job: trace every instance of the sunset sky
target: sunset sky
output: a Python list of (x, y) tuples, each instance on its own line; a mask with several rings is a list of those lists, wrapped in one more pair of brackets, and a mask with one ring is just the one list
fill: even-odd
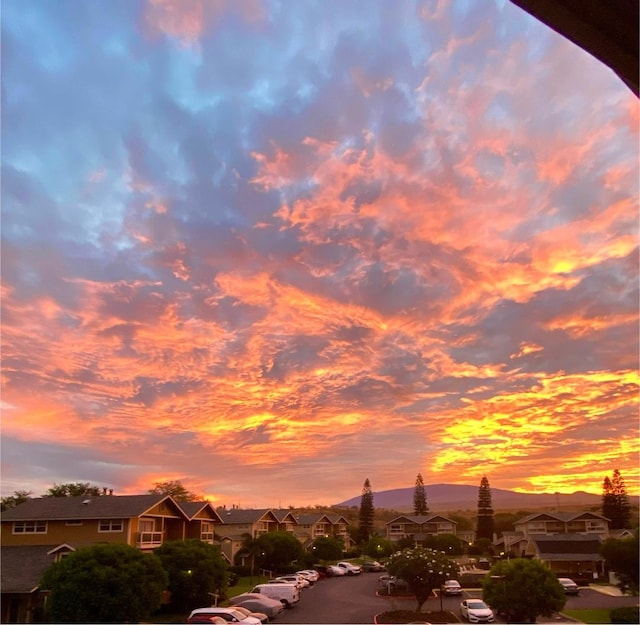
[(52, 484), (81, 481), (112, 488), (116, 494), (143, 494), (158, 481), (176, 480), (217, 504), (263, 507), (336, 503), (360, 494), (366, 477), (375, 491), (413, 486), (418, 471), (427, 483), (479, 484), (485, 474), (492, 487), (531, 492), (601, 492), (602, 479), (619, 467), (630, 493), (640, 493), (638, 417), (638, 100), (611, 70), (507, 1), (275, 0), (2, 0), (2, 496), (24, 489), (41, 496)]

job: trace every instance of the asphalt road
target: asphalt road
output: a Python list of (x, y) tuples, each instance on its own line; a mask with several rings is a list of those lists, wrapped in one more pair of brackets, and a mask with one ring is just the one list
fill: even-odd
[[(302, 591), (300, 602), (293, 608), (284, 611), (273, 623), (304, 624), (373, 624), (375, 615), (389, 610), (404, 609), (415, 610), (416, 604), (414, 599), (397, 598), (393, 599), (376, 597), (378, 573), (365, 573), (359, 576), (338, 577), (321, 580), (313, 586)], [(611, 608), (638, 604), (638, 597), (617, 597), (607, 595), (589, 588), (582, 588), (579, 597), (569, 596), (565, 608), (569, 609), (590, 608)], [(465, 597), (481, 597), (481, 591), (465, 590), (462, 597), (443, 597), (443, 609), (458, 615), (460, 602)], [(422, 611), (440, 611), (440, 598), (431, 597), (423, 606)], [(555, 616), (549, 619), (539, 618), (538, 623), (560, 623), (564, 620)]]

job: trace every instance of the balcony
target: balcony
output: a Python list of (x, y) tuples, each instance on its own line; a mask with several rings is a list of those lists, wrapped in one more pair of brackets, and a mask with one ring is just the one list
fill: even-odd
[(138, 548), (143, 549), (149, 549), (157, 547), (161, 545), (163, 541), (163, 532), (141, 532), (137, 534), (137, 539), (136, 544)]

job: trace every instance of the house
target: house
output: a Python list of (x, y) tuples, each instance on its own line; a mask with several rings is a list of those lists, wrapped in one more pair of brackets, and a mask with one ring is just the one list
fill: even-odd
[(2, 588), (2, 622), (31, 622), (40, 600), (39, 583), (42, 575), (49, 566), (78, 547), (108, 543), (126, 544), (144, 551), (151, 551), (169, 540), (199, 539), (211, 544), (215, 543), (215, 527), (221, 525), (222, 520), (214, 508), (207, 502), (177, 502), (169, 495), (135, 495), (125, 496), (103, 495), (74, 497), (49, 497), (30, 499), (16, 507), (3, 512), (1, 522), (2, 559), (1, 564)]
[(577, 581), (587, 581), (600, 578), (604, 575), (604, 557), (600, 554), (601, 540), (596, 535), (578, 534), (533, 535), (530, 539), (524, 555), (542, 561), (559, 577), (570, 577)]
[(255, 539), (263, 534), (279, 530), (281, 521), (272, 509), (248, 509), (232, 508), (218, 510), (222, 523), (219, 530), (222, 554), (232, 564), (237, 563), (245, 566), (249, 559), (249, 553), (243, 553), (244, 544), (248, 537)]
[(215, 525), (222, 525), (222, 519), (214, 507), (208, 501), (197, 501), (195, 502), (178, 502), (179, 506), (187, 517), (187, 521), (185, 531), (185, 538), (190, 539), (197, 539), (210, 544), (218, 544), (215, 534)]
[(144, 550), (154, 549), (167, 540), (184, 540), (187, 535), (187, 527), (190, 519), (177, 502), (169, 495), (137, 495), (123, 496), (105, 495), (107, 496), (49, 497), (30, 499), (18, 506), (3, 512), (1, 522), (1, 538), (3, 546), (56, 545), (67, 543), (75, 547), (100, 543), (123, 543)]
[(570, 534), (586, 534), (599, 537), (602, 541), (609, 537), (609, 519), (595, 512), (544, 512), (531, 514), (515, 522), (515, 532), (520, 532), (526, 540), (533, 535)]
[(75, 550), (70, 546), (63, 544), (58, 546), (52, 545), (41, 545), (3, 546), (0, 549), (1, 567), (0, 584), (2, 595), (0, 618), (1, 623), (31, 623), (39, 620), (38, 610), (42, 604), (42, 597), (39, 586), (43, 574), (51, 565), (70, 552)]
[(278, 531), (288, 532), (295, 533), (295, 527), (297, 524), (296, 518), (291, 510), (278, 509), (273, 511), (277, 518), (279, 523), (278, 527)]
[(441, 515), (437, 514), (431, 514), (427, 515), (403, 515), (396, 517), (385, 524), (386, 532), (386, 538), (392, 542), (396, 542), (402, 539), (410, 538), (417, 542), (425, 541), (428, 536), (436, 536), (442, 534), (451, 534), (456, 535), (456, 522)]

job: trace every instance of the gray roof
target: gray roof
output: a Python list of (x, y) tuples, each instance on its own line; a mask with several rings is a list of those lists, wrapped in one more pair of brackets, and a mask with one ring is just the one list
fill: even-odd
[(399, 522), (401, 520), (408, 521), (417, 525), (421, 525), (427, 523), (440, 519), (451, 523), (457, 526), (456, 522), (442, 515), (438, 514), (429, 514), (427, 515), (401, 515), (397, 517), (386, 523), (386, 525)]
[(325, 513), (312, 513), (308, 514), (302, 514), (297, 516), (297, 520), (298, 524), (303, 525), (312, 525), (319, 522), (324, 521), (332, 523), (331, 517)]
[(220, 515), (211, 504), (209, 501), (179, 501), (178, 504), (181, 509), (190, 520), (192, 519), (205, 508), (209, 507), (217, 518), (211, 519), (215, 522), (222, 522)]
[(260, 521), (263, 517), (272, 515), (274, 517), (273, 521), (277, 519), (271, 509), (244, 509), (233, 508), (229, 509), (217, 510), (224, 524), (250, 524)]
[(544, 512), (534, 513), (516, 521), (515, 523), (518, 524), (525, 523), (548, 516), (548, 520), (555, 520), (563, 522), (567, 522), (581, 518), (593, 518), (605, 520), (610, 520), (605, 517), (597, 513), (589, 511), (581, 511), (577, 512)]
[(597, 537), (578, 534), (557, 534), (553, 535), (535, 535), (531, 537), (541, 558), (549, 560), (601, 560), (600, 552), (601, 542)]
[(30, 499), (16, 507), (7, 510), (2, 513), (2, 521), (57, 520), (127, 518), (139, 517), (160, 502), (168, 498), (173, 501), (168, 495), (102, 495), (104, 496), (58, 497), (47, 497)]
[(38, 588), (42, 575), (54, 562), (54, 556), (48, 553), (55, 549), (56, 545), (39, 545), (37, 546), (2, 546), (0, 552), (0, 564), (1, 576), (0, 585), (2, 593), (30, 593)]

